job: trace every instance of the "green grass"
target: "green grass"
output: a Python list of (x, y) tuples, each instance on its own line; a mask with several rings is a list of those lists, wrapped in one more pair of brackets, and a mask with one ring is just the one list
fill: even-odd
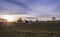
[(5, 28), (1, 30), (0, 28), (0, 37), (59, 37), (60, 35), (60, 23), (53, 22), (47, 23), (42, 23), (38, 22), (40, 23), (34, 23), (30, 24), (26, 23), (13, 23), (12, 26), (6, 29)]
[(60, 31), (60, 23), (34, 23), (30, 24), (20, 23), (15, 23), (14, 26), (15, 26), (14, 29), (19, 30), (21, 30), (19, 29), (26, 31), (24, 30), (29, 31), (27, 30), (32, 31)]

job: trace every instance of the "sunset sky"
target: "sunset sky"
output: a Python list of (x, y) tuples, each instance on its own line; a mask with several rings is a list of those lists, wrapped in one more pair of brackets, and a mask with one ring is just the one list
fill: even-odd
[(50, 17), (55, 16), (56, 17), (60, 17), (60, 0), (0, 0), (0, 15), (7, 15), (5, 14), (9, 15), (13, 14), (11, 15), (15, 14), (18, 15), (19, 14), (30, 15), (40, 17), (40, 16), (43, 17)]

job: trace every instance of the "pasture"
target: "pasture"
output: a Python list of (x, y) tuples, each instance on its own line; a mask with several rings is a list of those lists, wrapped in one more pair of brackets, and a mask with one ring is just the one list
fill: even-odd
[(28, 23), (19, 23), (15, 22), (10, 24), (13, 25), (7, 28), (2, 28), (4, 27), (1, 28), (0, 26), (0, 37), (59, 37), (60, 35), (60, 22), (46, 22), (42, 23), (38, 22), (39, 23), (34, 22), (30, 24)]

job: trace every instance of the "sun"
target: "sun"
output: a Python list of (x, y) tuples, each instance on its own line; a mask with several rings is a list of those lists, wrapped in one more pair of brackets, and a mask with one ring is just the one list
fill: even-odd
[(14, 21), (14, 17), (10, 15), (4, 15), (1, 17), (5, 19), (9, 22), (13, 22)]

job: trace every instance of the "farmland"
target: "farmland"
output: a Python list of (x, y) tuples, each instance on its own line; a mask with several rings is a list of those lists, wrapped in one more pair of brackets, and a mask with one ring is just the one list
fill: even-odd
[(13, 23), (12, 26), (11, 26), (7, 28), (3, 28), (1, 29), (0, 27), (0, 37), (59, 37), (60, 35), (60, 23), (59, 22), (55, 22), (43, 23), (39, 23), (41, 22), (35, 23), (34, 22), (30, 24), (28, 23)]

